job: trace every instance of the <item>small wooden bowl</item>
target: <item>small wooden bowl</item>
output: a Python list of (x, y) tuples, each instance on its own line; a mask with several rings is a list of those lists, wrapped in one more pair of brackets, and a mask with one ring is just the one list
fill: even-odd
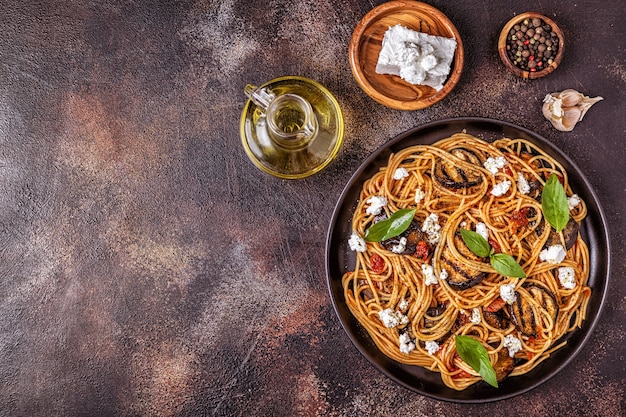
[[(533, 12), (526, 12), (514, 17), (507, 22), (501, 31), (498, 42), (498, 51), (501, 59), (504, 65), (517, 76), (527, 79), (534, 79), (543, 77), (553, 72), (561, 62), (563, 57), (565, 44), (563, 32), (557, 24), (551, 19), (541, 14)], [(512, 63), (507, 53), (506, 48), (509, 31), (517, 24), (522, 22), (526, 19), (532, 19), (539, 18), (552, 27), (552, 31), (556, 33), (559, 39), (559, 48), (551, 64), (544, 67), (543, 69), (533, 72), (521, 69)]]
[[(363, 91), (376, 101), (391, 108), (402, 110), (418, 110), (431, 106), (446, 97), (459, 81), (464, 63), (464, 50), (460, 35), (449, 19), (439, 10), (429, 5), (415, 1), (399, 0), (385, 3), (371, 10), (356, 26), (349, 45), (349, 59), (353, 75)], [(450, 73), (442, 89), (438, 91), (429, 86), (411, 84), (397, 76), (376, 73), (375, 69), (382, 46), (383, 37), (388, 28), (398, 23), (410, 29), (436, 36), (454, 38), (457, 44)]]

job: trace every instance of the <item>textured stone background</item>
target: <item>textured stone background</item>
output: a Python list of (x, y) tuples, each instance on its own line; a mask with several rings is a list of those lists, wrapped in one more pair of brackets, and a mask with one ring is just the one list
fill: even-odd
[[(626, 294), (624, 241), (626, 94), (626, 14), (622, 1), (428, 1), (448, 15), (460, 32), (466, 47), (466, 67), (459, 85), (446, 100), (422, 111), (402, 112), (380, 106), (361, 92), (350, 71), (346, 50), (354, 27), (379, 1), (336, 0), (274, 1), (4, 1), (0, 5), (0, 416), (359, 416), (624, 415)], [(484, 116), (512, 122), (532, 129), (555, 143), (577, 163), (595, 187), (610, 222), (612, 249), (611, 289), (602, 318), (586, 349), (561, 373), (529, 394), (493, 404), (462, 405), (429, 399), (402, 388), (379, 373), (356, 350), (343, 331), (331, 305), (324, 272), (324, 241), (335, 201), (354, 170), (375, 149), (400, 132), (429, 121), (456, 116)], [(345, 142), (336, 160), (319, 175), (300, 181), (279, 180), (257, 170), (247, 158), (239, 141), (239, 118), (245, 102), (243, 86), (290, 74), (310, 77), (329, 87), (341, 104), (346, 122)], [(498, 30), (512, 15), (531, 10), (543, 12), (561, 23), (569, 46), (560, 69), (543, 80), (523, 81), (506, 72), (495, 53)], [(571, 133), (557, 132), (541, 117), (540, 102), (546, 93), (569, 88), (604, 97)]]

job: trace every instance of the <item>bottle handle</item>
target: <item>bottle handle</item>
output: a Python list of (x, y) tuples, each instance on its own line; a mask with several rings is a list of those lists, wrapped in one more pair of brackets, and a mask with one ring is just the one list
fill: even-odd
[(264, 112), (266, 112), (269, 105), (275, 98), (275, 94), (267, 87), (263, 88), (258, 87), (251, 84), (247, 84), (244, 89), (246, 96), (258, 107)]

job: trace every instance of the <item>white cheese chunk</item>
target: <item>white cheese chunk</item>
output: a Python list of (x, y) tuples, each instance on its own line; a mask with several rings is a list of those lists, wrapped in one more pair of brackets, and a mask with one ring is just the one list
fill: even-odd
[(439, 349), (439, 344), (435, 341), (426, 341), (425, 343), (425, 347), (427, 351), (430, 355), (434, 355)]
[(578, 195), (577, 194), (573, 194), (573, 195), (567, 198), (568, 203), (568, 207), (570, 211), (577, 207), (580, 203), (581, 201)]
[(512, 304), (516, 301), (517, 297), (515, 291), (515, 285), (513, 284), (504, 284), (500, 286), (500, 297), (508, 304)]
[(500, 169), (504, 167), (507, 163), (506, 159), (502, 156), (499, 156), (495, 158), (493, 157), (489, 157), (483, 164), (484, 168), (488, 170), (490, 172), (495, 175), (499, 170)]
[(472, 311), (470, 319), (470, 322), (476, 325), (480, 324), (481, 320), (480, 309), (478, 308), (473, 308)]
[(405, 251), (406, 247), (407, 240), (406, 237), (401, 237), (398, 243), (390, 248), (393, 253), (400, 254)]
[(522, 349), (522, 345), (520, 340), (516, 337), (512, 335), (506, 335), (503, 342), (504, 347), (508, 349), (509, 355), (512, 359), (516, 353)]
[(480, 235), (486, 240), (488, 240), (488, 230), (486, 224), (482, 222), (480, 222), (476, 224), (475, 231)]
[(530, 185), (526, 179), (521, 172), (518, 172), (517, 185), (518, 191), (522, 194), (527, 195), (530, 191)]
[(366, 214), (377, 215), (381, 213), (383, 207), (387, 206), (387, 198), (383, 196), (372, 196), (365, 201), (369, 205), (366, 210)]
[(539, 255), (539, 259), (544, 262), (551, 264), (559, 264), (564, 260), (566, 256), (566, 252), (562, 245), (558, 244), (557, 245), (553, 245), (541, 251)]
[(447, 280), (448, 276), (448, 272), (444, 269), (442, 269), (440, 273), (439, 279), (442, 280)]
[(394, 180), (402, 180), (403, 178), (407, 178), (409, 175), (409, 173), (406, 168), (400, 167), (401, 168), (397, 168), (394, 172), (393, 177)]
[(402, 325), (408, 324), (408, 317), (401, 313), (393, 310), (389, 308), (386, 309), (382, 310), (378, 313), (380, 319), (383, 323), (385, 327), (389, 328), (393, 328)]
[(438, 223), (438, 215), (432, 212), (425, 220), (422, 226), (421, 230), (427, 234), (429, 242), (432, 244), (437, 244), (440, 239), (440, 233), (441, 227)]
[(363, 252), (367, 251), (366, 250), (366, 243), (364, 239), (355, 232), (353, 232), (350, 237), (348, 241), (349, 246), (352, 251)]
[(401, 352), (407, 354), (414, 350), (416, 346), (407, 333), (402, 333), (399, 337), (399, 347)]
[(409, 29), (398, 24), (391, 27), (385, 32), (375, 71), (379, 74), (387, 74), (399, 76), (406, 81), (412, 84), (427, 85), (438, 91), (442, 89), (451, 69), (452, 62), (457, 43), (455, 39), (431, 35)]
[(568, 289), (572, 289), (576, 287), (575, 272), (574, 268), (570, 267), (559, 267), (558, 270), (558, 277), (561, 284), (564, 288)]
[(497, 197), (506, 194), (509, 189), (511, 185), (511, 181), (507, 180), (501, 182), (496, 184), (493, 188), (491, 192), (491, 194)]
[(425, 192), (420, 188), (422, 187), (418, 187), (415, 192), (415, 197), (414, 199), (415, 203), (420, 203), (425, 197)]
[(427, 264), (422, 264), (422, 266), (421, 267), (425, 285), (429, 286), (438, 284), (438, 280), (436, 276), (435, 277), (434, 269), (431, 265)]

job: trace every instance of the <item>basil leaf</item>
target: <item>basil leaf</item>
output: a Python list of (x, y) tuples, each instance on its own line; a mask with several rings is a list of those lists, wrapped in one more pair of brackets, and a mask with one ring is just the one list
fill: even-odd
[(364, 240), (372, 242), (380, 242), (399, 235), (407, 229), (413, 220), (415, 215), (416, 209), (400, 209), (388, 218), (374, 224), (365, 231)]
[(566, 193), (556, 174), (552, 174), (544, 186), (542, 193), (542, 208), (545, 219), (558, 233), (564, 228), (569, 220), (569, 210)]
[(494, 369), (489, 360), (489, 357), (487, 352), (483, 345), (477, 340), (471, 337), (462, 335), (455, 335), (455, 344), (457, 352), (462, 359), (477, 372), (478, 372), (485, 381), (494, 387), (498, 388), (497, 377)]
[(486, 257), (490, 255), (491, 251), (491, 247), (487, 240), (484, 239), (484, 237), (477, 233), (466, 229), (461, 228), (460, 230), (462, 238), (467, 247), (476, 255), (480, 257)]
[(513, 257), (507, 254), (502, 253), (493, 254), (490, 258), (490, 262), (493, 268), (502, 275), (519, 278), (525, 278), (526, 275), (522, 268), (516, 261)]

